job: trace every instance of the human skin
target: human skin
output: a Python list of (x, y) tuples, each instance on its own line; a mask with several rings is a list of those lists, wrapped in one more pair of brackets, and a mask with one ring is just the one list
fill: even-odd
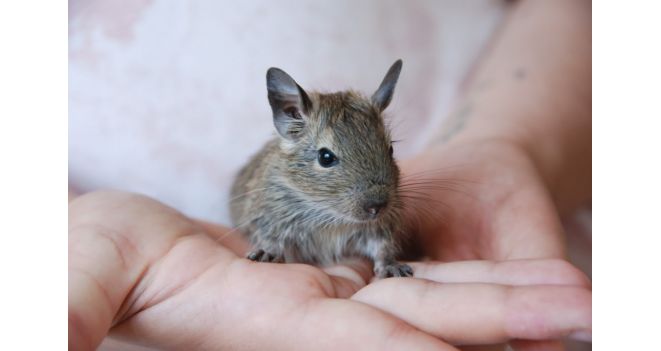
[(69, 349), (94, 350), (108, 333), (131, 342), (163, 349), (303, 350), (308, 349), (415, 350), (455, 350), (447, 341), (457, 344), (496, 343), (514, 338), (533, 339), (559, 338), (589, 329), (591, 324), (590, 310), (582, 307), (590, 300), (589, 282), (581, 273), (558, 260), (514, 261), (501, 263), (478, 261), (438, 264), (415, 263), (416, 278), (392, 278), (367, 284), (371, 277), (371, 267), (365, 262), (351, 262), (323, 270), (309, 265), (257, 263), (243, 258), (248, 245), (228, 229), (192, 220), (156, 201), (140, 195), (118, 192), (98, 191), (76, 198), (69, 207)]
[[(476, 259), (564, 258), (563, 230), (559, 218), (591, 198), (591, 59), (590, 2), (562, 0), (557, 1), (530, 1), (518, 3), (469, 83), (452, 117), (424, 153), (402, 163), (405, 176), (403, 190), (412, 189), (409, 197), (424, 192), (423, 200), (432, 199), (422, 206), (413, 199), (411, 217), (420, 217), (419, 230), (426, 255), (441, 260)], [(418, 208), (426, 209), (420, 216)]]
[(560, 217), (590, 197), (591, 125), (590, 2), (562, 0), (519, 2), (469, 82), (454, 115), (425, 152), (401, 164), (412, 211), (408, 215), (416, 219), (418, 240), (425, 256), (438, 261), (472, 260), (452, 263), (426, 262), (413, 263), (416, 279), (388, 279), (368, 284), (370, 268), (362, 261), (322, 270), (311, 266), (253, 263), (241, 258), (246, 246), (225, 228), (196, 222), (153, 200), (125, 193), (97, 192), (77, 198), (70, 204), (69, 263), (69, 331), (70, 349), (93, 350), (110, 331), (111, 335), (165, 349), (309, 349), (311, 344), (316, 349), (453, 349), (453, 345), (493, 344), (511, 341), (517, 349), (561, 349), (553, 340), (569, 336), (589, 340), (591, 332), (591, 294), (589, 281), (566, 261)]
[[(510, 16), (468, 82), (451, 118), (440, 130), (425, 152), (405, 162), (402, 168), (406, 176), (404, 188), (410, 191), (411, 210), (408, 217), (416, 218), (417, 236), (423, 254), (433, 260), (445, 261), (475, 259), (497, 260), (536, 259), (544, 258), (565, 259), (565, 239), (560, 217), (590, 200), (591, 191), (591, 4), (587, 1), (561, 0), (557, 1), (527, 1), (516, 4)], [(520, 349), (540, 347), (561, 350), (559, 343), (517, 343)], [(588, 305), (582, 307), (590, 310), (592, 301), (585, 301)]]

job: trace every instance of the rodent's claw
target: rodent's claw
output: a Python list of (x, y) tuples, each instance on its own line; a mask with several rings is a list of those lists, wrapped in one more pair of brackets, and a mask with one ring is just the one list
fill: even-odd
[(261, 249), (257, 249), (252, 251), (247, 254), (246, 258), (252, 261), (259, 262), (269, 262), (276, 263), (281, 262), (283, 261), (283, 257), (281, 256), (268, 253)]
[(375, 272), (378, 278), (401, 277), (413, 277), (413, 269), (409, 265), (401, 263), (395, 262), (395, 263), (375, 268)]
[(248, 259), (252, 261), (260, 261), (261, 257), (265, 254), (264, 250), (258, 249), (260, 250), (255, 250), (248, 253), (246, 257)]

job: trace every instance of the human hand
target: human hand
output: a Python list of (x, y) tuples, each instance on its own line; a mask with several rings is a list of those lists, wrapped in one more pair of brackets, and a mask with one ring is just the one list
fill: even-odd
[(69, 312), (70, 348), (89, 350), (95, 349), (109, 330), (114, 336), (161, 349), (269, 349), (273, 350), (334, 349), (453, 350), (454, 348), (384, 312), (361, 302), (344, 299), (365, 285), (371, 274), (370, 267), (363, 263), (351, 263), (322, 270), (312, 266), (299, 264), (259, 264), (242, 258), (236, 253), (245, 251), (246, 244), (226, 234), (227, 230), (212, 225), (195, 223), (174, 210), (143, 196), (114, 192), (97, 192), (80, 197), (70, 204), (69, 265)]
[(499, 260), (533, 258), (564, 258), (564, 246), (563, 229), (552, 196), (529, 154), (521, 147), (511, 142), (497, 140), (487, 141), (476, 141), (451, 143), (434, 148), (404, 163), (404, 180), (401, 188), (408, 208), (407, 213), (415, 228), (425, 255), (433, 259), (446, 261), (453, 260), (480, 259)]
[[(544, 282), (556, 286), (563, 281), (584, 281), (574, 297), (583, 296), (574, 307), (574, 312), (583, 314), (589, 321), (591, 312), (590, 288), (582, 273), (565, 261), (563, 229), (558, 216), (590, 197), (591, 171), (591, 115), (590, 2), (567, 1), (546, 2), (522, 1), (513, 6), (502, 27), (491, 42), (463, 87), (452, 114), (435, 134), (434, 139), (445, 143), (428, 146), (425, 152), (402, 164), (404, 199), (408, 207), (407, 216), (415, 226), (415, 237), (423, 254), (433, 260), (448, 261), (473, 259), (492, 260), (505, 264), (516, 263), (518, 272), (535, 272), (536, 278), (546, 280), (553, 271), (560, 279)], [(524, 343), (516, 345), (529, 348), (557, 349), (562, 347), (557, 343)], [(535, 309), (560, 304), (558, 297), (551, 296), (532, 305)], [(517, 259), (551, 259), (553, 267), (539, 268), (533, 262)], [(582, 335), (589, 340), (591, 325)], [(532, 321), (521, 325), (538, 325)], [(420, 310), (431, 309), (423, 305)]]
[[(552, 196), (531, 157), (518, 145), (505, 141), (462, 141), (436, 147), (403, 164), (403, 198), (407, 206), (407, 215), (416, 229), (416, 237), (423, 255), (436, 261), (476, 260), (497, 261), (501, 263), (485, 262), (479, 264), (511, 267), (510, 271), (490, 283), (519, 285), (509, 280), (521, 274), (533, 280), (536, 285), (569, 285), (577, 288), (569, 296), (551, 295), (546, 299), (539, 299), (532, 307), (541, 311), (572, 300), (574, 312), (580, 313), (587, 326), (579, 335), (581, 340), (589, 340), (591, 332), (591, 298), (590, 283), (585, 275), (565, 260), (563, 231)], [(447, 283), (489, 281), (488, 274), (474, 277), (467, 273), (441, 281)], [(421, 288), (402, 284), (396, 288), (402, 294), (413, 293)], [(415, 277), (426, 277), (425, 270), (437, 271), (444, 268), (421, 268), (418, 264)], [(428, 312), (434, 303), (417, 309)], [(538, 347), (540, 343), (518, 343)], [(401, 317), (399, 312), (390, 312)], [(528, 297), (535, 299), (534, 293)]]
[[(421, 277), (448, 283), (456, 277), (500, 284), (443, 284), (428, 290), (436, 293), (419, 295), (432, 283), (419, 279), (389, 279), (365, 286), (371, 274), (370, 267), (363, 262), (355, 262), (322, 270), (308, 265), (256, 263), (240, 258), (247, 245), (218, 226), (194, 222), (162, 204), (141, 196), (114, 192), (98, 192), (81, 197), (72, 203), (70, 209), (70, 305), (69, 309), (70, 343), (78, 349), (94, 349), (112, 326), (111, 334), (129, 341), (167, 349), (253, 349), (266, 347), (270, 349), (418, 349), (451, 350), (455, 348), (437, 338), (441, 337), (457, 343), (473, 343), (476, 339), (494, 341), (523, 335), (528, 338), (564, 335), (584, 327), (581, 315), (568, 313), (575, 305), (565, 301), (554, 309), (520, 308), (532, 297), (564, 296), (571, 301), (575, 287), (537, 287), (515, 286), (538, 277), (508, 268), (485, 270), (481, 264), (470, 266), (442, 265), (443, 269), (415, 265)], [(512, 329), (517, 316), (534, 316), (542, 329)], [(428, 313), (421, 313), (420, 306), (454, 307), (445, 311), (427, 309)], [(506, 282), (490, 273), (496, 272), (513, 280)], [(398, 292), (400, 283), (408, 283), (409, 289)], [(463, 311), (471, 312), (459, 315), (453, 311)]]

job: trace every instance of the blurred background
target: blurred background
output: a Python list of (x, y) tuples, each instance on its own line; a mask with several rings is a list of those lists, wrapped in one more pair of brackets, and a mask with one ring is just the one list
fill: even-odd
[(400, 158), (415, 152), (427, 141), (426, 126), (439, 123), (446, 114), (459, 87), (500, 22), (507, 8), (506, 1), (419, 1), (344, 0), (334, 1), (274, 1), (260, 0), (242, 1), (106, 0), (71, 0), (69, 7), (69, 185), (79, 191), (113, 188), (143, 193), (156, 198), (192, 216), (229, 224), (227, 200), (232, 175), (275, 133), (266, 96), (265, 71), (272, 66), (282, 68), (307, 90), (331, 91), (352, 88), (371, 96), (390, 66), (398, 58), (403, 58), (403, 69), (393, 102), (387, 112), (394, 128), (394, 139), (401, 140), (395, 151)]

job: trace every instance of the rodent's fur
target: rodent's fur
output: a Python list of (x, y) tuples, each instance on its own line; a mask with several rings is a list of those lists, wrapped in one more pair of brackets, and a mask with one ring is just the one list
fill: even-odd
[[(368, 99), (353, 90), (329, 94), (307, 93), (282, 70), (273, 67), (267, 71), (268, 95), (278, 136), (267, 143), (240, 172), (232, 188), (230, 208), (233, 223), (249, 237), (255, 249), (247, 255), (249, 259), (266, 262), (297, 262), (325, 265), (340, 261), (345, 257), (362, 256), (372, 259), (377, 277), (410, 276), (414, 273), (409, 266), (395, 261), (398, 250), (398, 237), (402, 235), (401, 202), (398, 192), (399, 169), (392, 155), (390, 132), (384, 124), (382, 112), (390, 102), (401, 68), (401, 59), (391, 67), (378, 90)], [(337, 164), (327, 168), (322, 167), (317, 159), (321, 148), (331, 150), (337, 157)]]

